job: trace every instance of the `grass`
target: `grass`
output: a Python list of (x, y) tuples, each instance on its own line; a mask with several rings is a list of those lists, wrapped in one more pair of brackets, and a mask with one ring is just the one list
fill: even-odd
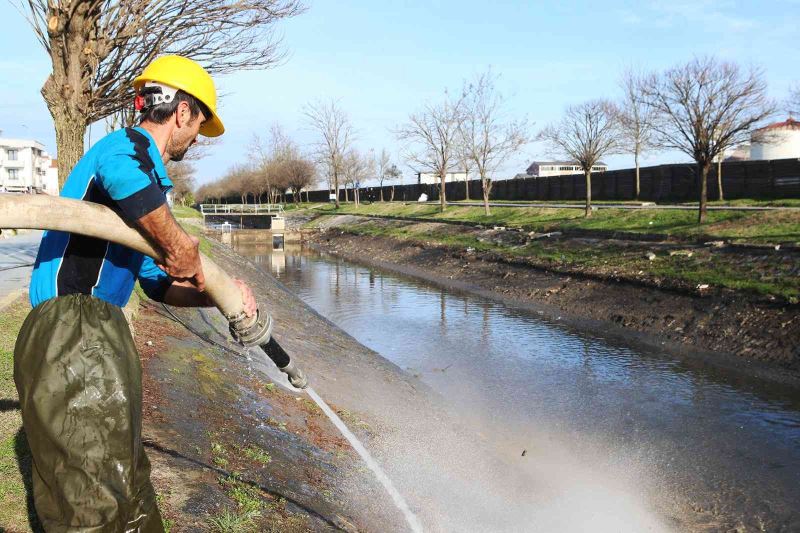
[(521, 245), (485, 239), (475, 232), (465, 232), (455, 227), (440, 226), (434, 229), (424, 224), (389, 224), (367, 221), (338, 228), (354, 234), (376, 237), (387, 237), (419, 243), (432, 243), (459, 249), (473, 248), (478, 251), (495, 252), (511, 258), (522, 259), (543, 267), (561, 271), (579, 271), (611, 276), (626, 275), (632, 278), (669, 279), (693, 286), (704, 284), (778, 297), (793, 303), (800, 299), (800, 279), (795, 272), (796, 266), (791, 257), (776, 258), (762, 257), (742, 257), (732, 254), (714, 254), (705, 249), (695, 251), (691, 257), (684, 255), (671, 256), (661, 251), (652, 262), (644, 256), (646, 245), (625, 247), (611, 244), (594, 245), (570, 240), (535, 240)]
[(30, 478), (31, 470), (30, 452), (24, 434), (21, 430), (21, 417), (18, 410), (10, 407), (18, 398), (13, 379), (13, 350), (18, 332), (30, 308), (25, 299), (20, 299), (0, 311), (0, 399), (9, 405), (9, 409), (0, 411), (0, 530), (17, 531), (28, 531), (30, 522), (37, 523), (35, 513), (31, 508), (32, 516), (28, 512), (25, 479)]
[(212, 245), (210, 241), (204, 236), (202, 232), (202, 228), (191, 224), (181, 224), (184, 230), (191, 235), (199, 239), (199, 249), (201, 253), (205, 255), (210, 257), (212, 253)]
[(364, 204), (357, 208), (351, 204), (343, 204), (339, 211), (330, 205), (320, 208), (320, 212), (330, 214), (352, 214), (407, 218), (444, 222), (457, 222), (488, 226), (502, 226), (542, 232), (569, 230), (585, 230), (661, 234), (689, 240), (704, 239), (715, 239), (761, 243), (800, 242), (800, 212), (771, 211), (767, 212), (725, 211), (709, 211), (705, 223), (697, 224), (695, 211), (644, 209), (633, 210), (619, 209), (606, 209), (595, 211), (592, 217), (586, 219), (580, 209), (493, 207), (489, 216), (485, 215), (482, 207), (449, 206), (443, 214), (437, 205), (395, 202)]
[(197, 210), (191, 207), (178, 205), (173, 205), (171, 210), (175, 218), (202, 218), (202, 214)]

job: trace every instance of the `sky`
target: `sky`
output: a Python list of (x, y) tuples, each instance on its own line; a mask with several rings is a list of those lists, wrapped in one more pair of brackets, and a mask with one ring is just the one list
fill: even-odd
[[(773, 98), (786, 99), (789, 88), (800, 81), (800, 0), (737, 1), (733, 0), (611, 1), (527, 1), (427, 0), (383, 2), (352, 0), (307, 0), (308, 12), (277, 24), (288, 59), (272, 70), (240, 72), (217, 79), (218, 88), (224, 95), (218, 111), (228, 130), (220, 143), (198, 164), (197, 181), (199, 185), (222, 176), (229, 167), (248, 160), (248, 145), (254, 134), (266, 135), (271, 125), (278, 122), (302, 147), (310, 148), (317, 138), (304, 119), (302, 109), (312, 101), (334, 98), (348, 114), (357, 132), (356, 146), (363, 151), (387, 149), (404, 172), (407, 183), (413, 173), (400, 156), (400, 145), (393, 132), (425, 103), (443, 99), (445, 90), (456, 91), (468, 80), (489, 69), (500, 76), (496, 85), (505, 97), (510, 115), (528, 117), (532, 134), (559, 118), (566, 106), (597, 98), (619, 99), (619, 76), (626, 67), (660, 70), (705, 54), (763, 69)], [(51, 119), (39, 91), (50, 70), (49, 59), (12, 3), (0, 1), (0, 129), (6, 137), (34, 138), (44, 143), (50, 153), (55, 153), (55, 137)], [(499, 179), (523, 172), (531, 161), (552, 156), (542, 144), (532, 143), (499, 171)], [(645, 154), (642, 165), (687, 161), (687, 157), (675, 152)], [(632, 167), (632, 155), (606, 157), (611, 169)], [(105, 133), (102, 123), (91, 128), (93, 143)]]

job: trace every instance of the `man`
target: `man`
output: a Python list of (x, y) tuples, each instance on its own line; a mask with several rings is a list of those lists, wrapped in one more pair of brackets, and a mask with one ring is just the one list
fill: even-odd
[[(172, 185), (163, 166), (169, 161), (180, 161), (199, 133), (212, 138), (225, 132), (217, 113), (214, 81), (200, 65), (179, 55), (156, 58), (134, 82), (137, 109), (141, 112), (140, 126), (112, 132), (92, 147), (76, 165), (64, 185), (61, 196), (104, 204), (117, 212), (164, 252), (163, 266), (125, 247), (97, 239), (51, 231), (43, 235), (31, 280), (30, 297), (33, 308), (22, 327), (16, 344), (14, 376), (20, 399), (24, 427), (33, 457), (33, 488), (36, 511), (46, 531), (159, 532), (163, 530), (150, 479), (150, 467), (141, 442), (141, 366), (122, 309), (128, 300), (136, 280), (151, 299), (181, 306), (208, 306), (197, 241), (176, 224), (164, 197)], [(249, 289), (239, 281), (248, 314), (255, 312), (255, 302)]]

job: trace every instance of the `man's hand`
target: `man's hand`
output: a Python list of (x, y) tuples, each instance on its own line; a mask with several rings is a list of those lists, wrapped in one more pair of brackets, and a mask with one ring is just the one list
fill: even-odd
[(233, 279), (234, 283), (240, 288), (244, 305), (244, 310), (246, 315), (250, 317), (254, 316), (257, 310), (257, 304), (254, 296), (250, 288), (242, 281), (237, 279)]
[(201, 293), (205, 288), (205, 281), (200, 260), (199, 247), (199, 239), (187, 234), (185, 241), (169, 252), (165, 252), (164, 264), (157, 264), (161, 268), (171, 277), (177, 281), (190, 281)]
[(205, 290), (205, 281), (200, 260), (199, 247), (199, 240), (189, 235), (177, 224), (166, 203), (137, 220), (138, 225), (149, 240), (159, 246), (164, 253), (164, 263), (157, 265), (178, 282), (189, 281), (201, 292)]

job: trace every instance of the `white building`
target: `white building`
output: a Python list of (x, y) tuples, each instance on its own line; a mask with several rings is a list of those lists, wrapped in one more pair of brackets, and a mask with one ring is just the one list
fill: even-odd
[[(579, 163), (575, 161), (535, 161), (526, 169), (527, 175), (535, 177), (543, 177), (565, 175), (583, 174), (583, 171)], [(608, 168), (607, 164), (599, 161), (592, 169), (592, 173), (600, 173), (605, 172)]]
[(53, 175), (52, 164), (53, 160), (44, 150), (44, 146), (37, 141), (5, 138), (0, 138), (0, 189), (9, 192), (47, 192), (53, 194), (58, 194), (57, 177), (56, 173), (54, 188), (52, 182)]
[(766, 160), (796, 158), (800, 158), (800, 121), (790, 118), (785, 121), (771, 124), (754, 132), (751, 138), (750, 160)]
[[(440, 184), (441, 180), (438, 174), (426, 172), (417, 172), (417, 178), (418, 184)], [(467, 176), (466, 172), (450, 171), (445, 175), (445, 181), (448, 182), (458, 181), (462, 182), (466, 180)]]

